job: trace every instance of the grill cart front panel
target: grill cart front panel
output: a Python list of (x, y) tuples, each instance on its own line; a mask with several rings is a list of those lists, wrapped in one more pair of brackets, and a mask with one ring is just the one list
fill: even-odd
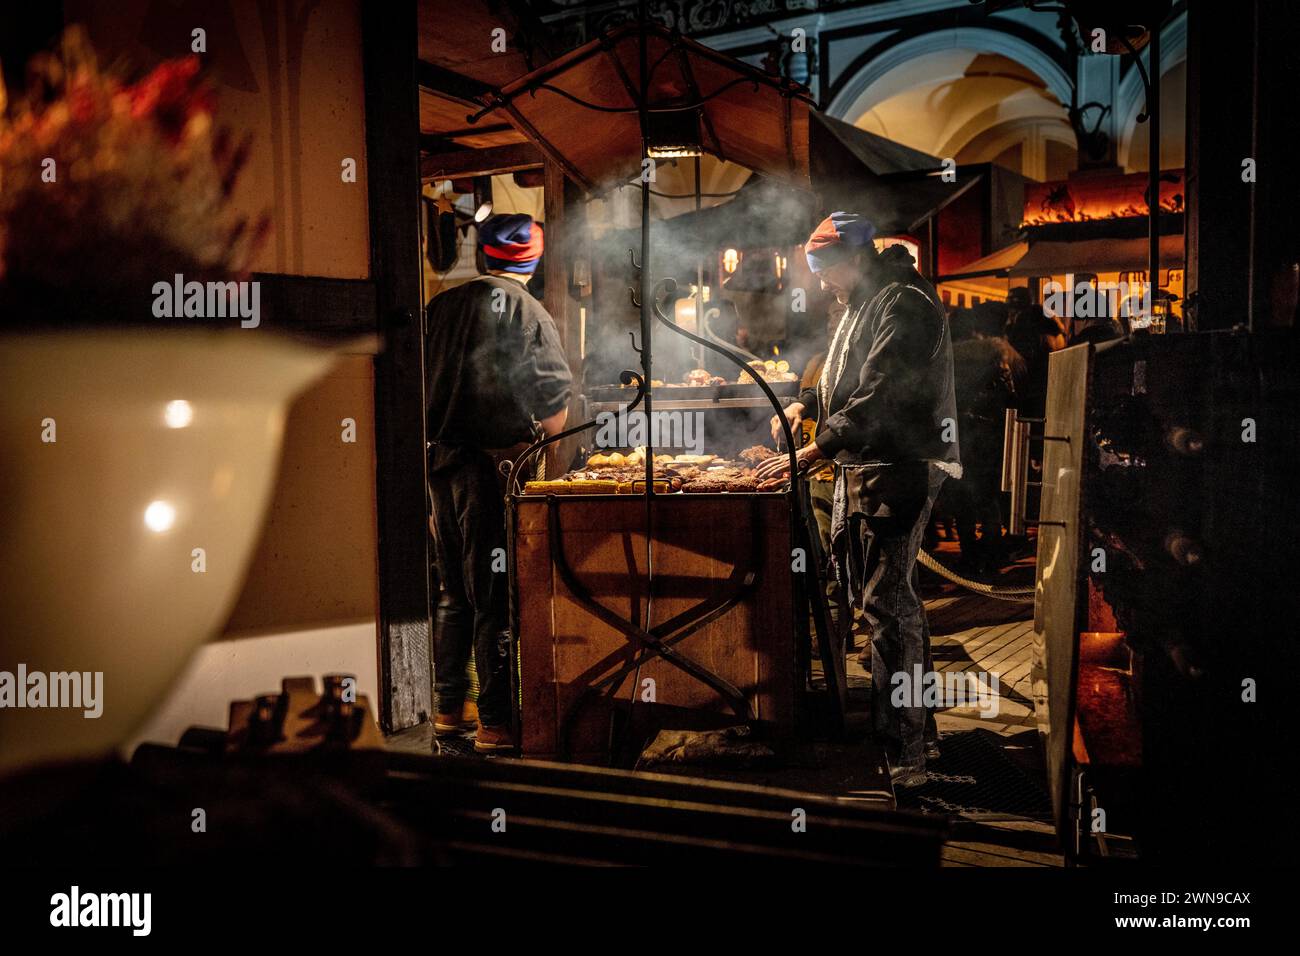
[[(644, 498), (639, 495), (523, 496), (515, 499), (514, 566), (521, 690), (521, 742), (524, 757), (607, 764), (615, 728), (630, 730), (625, 739), (643, 740), (662, 727), (702, 729), (746, 722), (779, 737), (793, 733), (798, 688), (803, 685), (793, 621), (792, 543), (788, 497), (781, 494), (673, 494), (655, 496), (653, 574), (648, 574)], [(674, 660), (645, 651), (644, 633), (648, 603), (651, 640), (661, 640)]]

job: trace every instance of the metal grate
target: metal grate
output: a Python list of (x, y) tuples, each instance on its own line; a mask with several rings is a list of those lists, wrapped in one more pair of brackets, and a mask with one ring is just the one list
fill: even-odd
[(474, 749), (474, 741), (472, 737), (459, 735), (451, 736), (434, 736), (432, 748), (434, 756), (475, 757), (482, 757)]
[(1053, 818), (1051, 804), (1044, 784), (1013, 761), (1002, 749), (1002, 738), (986, 729), (944, 735), (940, 741), (941, 755), (939, 759), (927, 761), (928, 780), (920, 786), (894, 789), (898, 808), (982, 819), (1007, 816), (1049, 821)]

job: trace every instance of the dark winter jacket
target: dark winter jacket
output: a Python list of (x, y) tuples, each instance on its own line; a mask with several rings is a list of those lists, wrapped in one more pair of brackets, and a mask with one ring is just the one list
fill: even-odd
[(960, 462), (952, 353), (947, 320), (933, 286), (912, 267), (910, 257), (893, 255), (891, 246), (855, 290), (827, 358), (828, 382), (835, 384), (826, 408), (821, 408), (817, 388), (806, 390), (800, 397), (809, 413), (818, 419), (817, 445), (841, 465), (892, 464), (929, 460), (944, 463), (953, 471)]

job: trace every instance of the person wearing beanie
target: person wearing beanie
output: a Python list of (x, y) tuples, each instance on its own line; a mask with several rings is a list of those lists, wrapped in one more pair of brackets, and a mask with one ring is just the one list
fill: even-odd
[(506, 575), (499, 570), (499, 556), (505, 553), (506, 537), (503, 491), (497, 462), (513, 456), (539, 434), (554, 435), (564, 428), (573, 381), (554, 321), (527, 288), (543, 253), (543, 229), (529, 215), (493, 215), (478, 226), (478, 241), (488, 273), (436, 296), (426, 308), (425, 399), (429, 447), (428, 470), (435, 557), (441, 589), (435, 619), (434, 648), (435, 734), (454, 735), (469, 729), (464, 703), (469, 686), (468, 665), (472, 650), (479, 684), (476, 748), (480, 753), (513, 750), (509, 667), (510, 640)]
[[(951, 343), (946, 315), (934, 287), (919, 274), (904, 246), (896, 244), (876, 252), (874, 224), (861, 215), (837, 210), (819, 224), (804, 246), (809, 268), (846, 309), (833, 336), (819, 381), (785, 409), (785, 416), (796, 433), (805, 414), (817, 420), (816, 436), (796, 454), (802, 468), (829, 458), (835, 461), (831, 535), (833, 563), (842, 589), (872, 624), (871, 653), (873, 727), (889, 758), (895, 786), (916, 786), (926, 779), (925, 760), (938, 754), (933, 710), (924, 706), (920, 687), (910, 694), (915, 672), (932, 673), (928, 622), (917, 589), (916, 556), (942, 481), (961, 476)], [(759, 466), (759, 479), (777, 476), (789, 468), (787, 456), (776, 456)], [(772, 419), (773, 434), (779, 434), (780, 419)]]

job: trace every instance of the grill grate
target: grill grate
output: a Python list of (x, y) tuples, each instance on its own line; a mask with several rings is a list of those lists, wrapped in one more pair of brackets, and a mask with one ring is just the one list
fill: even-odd
[(483, 757), (474, 748), (474, 739), (469, 736), (445, 736), (435, 736), (433, 742), (433, 752), (435, 756), (474, 757)]

